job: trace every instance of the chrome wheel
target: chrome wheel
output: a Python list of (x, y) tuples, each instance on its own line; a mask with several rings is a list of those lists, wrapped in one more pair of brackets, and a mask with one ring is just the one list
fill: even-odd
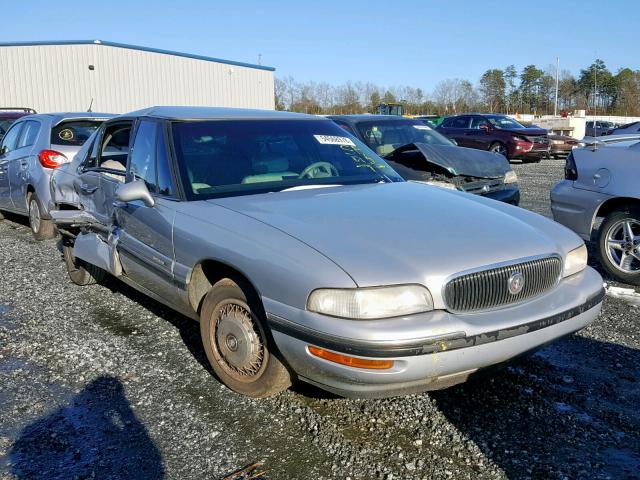
[(606, 253), (609, 260), (616, 268), (625, 273), (636, 273), (640, 271), (640, 221), (628, 218), (615, 222), (606, 233)]
[(31, 228), (33, 232), (38, 233), (40, 229), (41, 223), (41, 216), (38, 204), (36, 200), (32, 197), (29, 202), (29, 220)]
[(216, 360), (228, 375), (239, 381), (251, 381), (262, 373), (266, 366), (264, 340), (264, 333), (259, 323), (255, 321), (248, 306), (243, 302), (235, 299), (222, 302), (216, 308), (214, 319), (215, 325), (212, 331), (212, 343)]

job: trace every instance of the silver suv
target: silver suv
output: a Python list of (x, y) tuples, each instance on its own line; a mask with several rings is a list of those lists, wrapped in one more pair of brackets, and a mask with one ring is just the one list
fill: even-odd
[[(597, 239), (597, 249), (602, 265), (612, 277), (624, 282), (640, 286), (640, 185), (637, 178), (640, 173), (640, 137), (633, 139), (609, 143), (597, 142), (588, 147), (574, 150), (566, 160), (565, 179), (559, 182), (551, 191), (551, 208), (555, 220), (572, 229), (586, 240)], [(598, 220), (603, 221), (598, 227)]]
[(3, 210), (29, 216), (29, 223), (35, 238), (39, 240), (51, 238), (55, 235), (55, 229), (49, 214), (50, 192), (49, 183), (52, 172), (60, 165), (71, 161), (84, 143), (103, 121), (112, 115), (82, 112), (83, 113), (59, 113), (28, 115), (19, 119), (9, 128), (0, 145), (0, 220)]

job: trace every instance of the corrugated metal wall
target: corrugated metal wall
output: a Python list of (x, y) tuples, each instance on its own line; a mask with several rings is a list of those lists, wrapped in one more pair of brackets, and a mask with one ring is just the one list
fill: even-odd
[[(196, 105), (274, 109), (274, 77), (271, 71), (171, 55), (96, 44), (68, 45), (0, 46), (0, 107), (31, 107), (40, 112), (67, 111), (86, 111), (93, 99), (92, 111), (122, 113), (155, 105)], [(89, 65), (94, 65), (95, 70), (89, 70)]]

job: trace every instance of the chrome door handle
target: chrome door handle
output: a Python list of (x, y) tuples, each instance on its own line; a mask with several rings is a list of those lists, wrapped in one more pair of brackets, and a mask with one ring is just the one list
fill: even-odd
[(98, 188), (97, 186), (91, 186), (87, 184), (82, 184), (80, 187), (81, 191), (86, 194), (91, 194), (95, 192)]

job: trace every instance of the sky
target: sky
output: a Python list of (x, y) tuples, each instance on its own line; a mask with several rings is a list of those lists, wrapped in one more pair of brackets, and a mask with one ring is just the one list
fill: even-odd
[(464, 78), (476, 83), (485, 70), (513, 64), (519, 69), (530, 63), (544, 69), (560, 58), (561, 68), (576, 73), (601, 57), (612, 72), (621, 67), (640, 69), (638, 33), (640, 29), (640, 0), (555, 0), (505, 1), (495, 0), (422, 0), (315, 1), (293, 0), (275, 1), (157, 0), (101, 1), (3, 0), (0, 42), (40, 40), (106, 40), (254, 63), (261, 57), (262, 64), (275, 67), (277, 77), (291, 76), (298, 80), (339, 84), (348, 81), (368, 81), (383, 86), (409, 85), (431, 91), (438, 81), (449, 78)]

